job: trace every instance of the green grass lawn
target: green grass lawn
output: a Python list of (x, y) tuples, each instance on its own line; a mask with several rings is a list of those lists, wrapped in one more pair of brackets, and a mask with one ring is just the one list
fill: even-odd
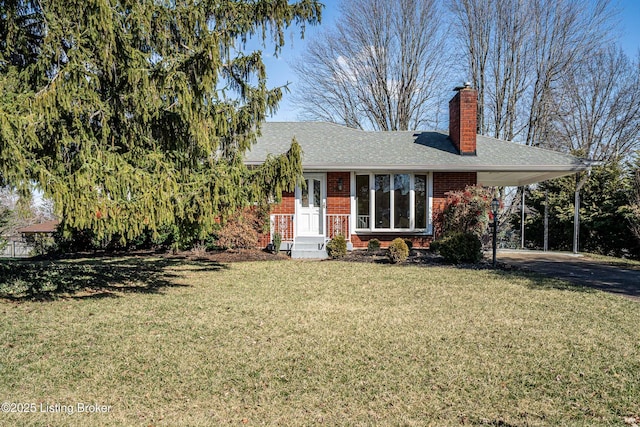
[[(288, 261), (220, 264), (208, 262), (196, 263), (163, 259), (120, 258), (116, 259), (41, 262), (37, 265), (0, 263), (5, 279), (0, 278), (1, 313), (0, 396), (3, 402), (35, 404), (36, 413), (0, 413), (0, 425), (154, 425), (358, 425), (624, 425), (624, 417), (640, 416), (640, 305), (628, 299), (595, 291), (584, 291), (553, 280), (511, 272), (336, 262), (304, 262)], [(76, 412), (78, 403), (110, 405), (109, 413), (56, 413), (56, 405), (70, 406)], [(54, 293), (54, 298), (35, 301), (8, 294), (14, 282), (21, 293), (34, 284), (39, 291), (28, 298)]]

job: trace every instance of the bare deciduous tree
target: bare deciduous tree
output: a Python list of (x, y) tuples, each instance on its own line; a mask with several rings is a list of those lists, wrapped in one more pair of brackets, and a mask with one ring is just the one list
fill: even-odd
[(403, 130), (423, 128), (433, 124), (430, 120), (437, 109), (437, 93), (442, 89), (441, 78), (446, 71), (444, 41), (441, 23), (435, 0), (354, 0), (341, 3), (341, 16), (335, 28), (311, 42), (301, 60), (293, 66), (300, 80), (295, 99), (305, 118), (340, 123), (357, 128), (380, 130)]
[(609, 0), (600, 0), (596, 2), (584, 2), (576, 0), (533, 0), (524, 2), (520, 0), (453, 0), (451, 4), (458, 42), (462, 47), (460, 55), (479, 93), (478, 123), (480, 133), (508, 140), (516, 139), (528, 145), (540, 145), (547, 135), (550, 115), (553, 108), (552, 95), (558, 80), (579, 59), (587, 56), (598, 48), (606, 37), (610, 15)]
[(0, 216), (2, 219), (0, 226), (0, 234), (5, 233), (10, 235), (15, 234), (17, 229), (36, 223), (54, 219), (53, 210), (54, 212), (52, 200), (42, 198), (40, 193), (36, 198), (32, 195), (20, 197), (14, 189), (7, 187), (0, 187)]
[(612, 45), (588, 57), (583, 58), (568, 72), (563, 74), (555, 97), (555, 104), (559, 107), (553, 116), (554, 130), (553, 140), (563, 148), (567, 148), (576, 154), (600, 161), (618, 161), (640, 147), (640, 61), (634, 65), (621, 49)]
[(478, 92), (478, 129), (481, 134), (512, 140), (522, 129), (522, 106), (528, 86), (532, 78), (532, 33), (536, 27), (532, 18), (534, 9), (532, 3), (515, 0), (452, 0), (451, 5), (458, 43), (463, 48), (459, 50), (460, 63), (467, 63), (466, 70)]
[(524, 125), (526, 131), (525, 144), (547, 146), (551, 140), (550, 135), (552, 126), (551, 117), (555, 112), (555, 104), (553, 100), (560, 78), (570, 72), (582, 60), (595, 54), (608, 44), (608, 36), (611, 32), (613, 11), (610, 0), (597, 0), (593, 2), (585, 2), (577, 0), (534, 0), (532, 16), (535, 28), (531, 45), (533, 72), (534, 78), (530, 85), (527, 121)]
[[(557, 117), (554, 99), (561, 78), (575, 68), (577, 63), (597, 52), (606, 41), (612, 20), (612, 9), (609, 0), (598, 0), (591, 2), (576, 0), (452, 0), (451, 5), (462, 63), (466, 63), (467, 71), (478, 90), (478, 118), (479, 132), (502, 139), (519, 141), (527, 145), (548, 146), (554, 129), (552, 118)], [(505, 217), (509, 217), (520, 205), (522, 187), (516, 193)]]

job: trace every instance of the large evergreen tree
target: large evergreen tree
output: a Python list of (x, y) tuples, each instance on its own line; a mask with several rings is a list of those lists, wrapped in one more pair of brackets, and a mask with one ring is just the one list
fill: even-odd
[(629, 179), (631, 183), (631, 187), (629, 197), (629, 207), (627, 215), (627, 218), (629, 222), (631, 231), (635, 237), (638, 246), (640, 249), (640, 151), (638, 151), (633, 162), (631, 164), (629, 168)]
[(121, 235), (125, 240), (168, 223), (184, 224), (203, 230), (251, 201), (279, 198), (283, 189), (291, 189), (301, 172), (300, 150), (295, 142), (287, 155), (271, 159), (261, 168), (249, 170), (242, 164), (243, 153), (253, 144), (266, 115), (275, 110), (282, 95), (282, 88), (268, 88), (260, 50), (244, 54), (243, 45), (251, 37), (261, 38), (264, 46), (273, 44), (276, 53), (284, 43), (286, 28), (295, 23), (303, 32), (305, 24), (319, 22), (321, 5), (313, 0), (303, 0), (290, 4), (285, 0), (87, 0), (13, 0), (0, 2), (0, 182), (25, 191), (34, 180), (55, 203), (57, 213), (69, 228), (91, 229), (99, 236)]

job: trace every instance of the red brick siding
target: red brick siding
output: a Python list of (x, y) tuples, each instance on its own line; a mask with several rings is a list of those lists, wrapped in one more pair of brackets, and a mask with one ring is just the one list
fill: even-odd
[(433, 172), (433, 203), (432, 205), (434, 218), (436, 213), (442, 210), (447, 197), (445, 193), (450, 191), (463, 190), (466, 186), (477, 184), (477, 172)]
[[(350, 214), (351, 207), (350, 194), (350, 172), (329, 172), (327, 175), (327, 214)], [(342, 190), (338, 190), (338, 183), (341, 178), (342, 180)]]
[(282, 199), (281, 203), (271, 206), (271, 214), (295, 214), (295, 194), (292, 192), (283, 192)]
[[(295, 192), (283, 192), (282, 199), (281, 203), (272, 205), (270, 209), (270, 214), (289, 214), (293, 215), (295, 212)], [(262, 248), (266, 247), (271, 241), (271, 237), (268, 232), (267, 234), (261, 234), (259, 237), (259, 247)], [(294, 232), (291, 229), (290, 232)]]
[(452, 98), (449, 104), (449, 130), (450, 138), (458, 151), (462, 154), (476, 154), (477, 118), (477, 92), (472, 89), (462, 89)]
[(428, 248), (432, 240), (432, 236), (409, 236), (400, 234), (385, 234), (375, 235), (371, 234), (361, 235), (351, 234), (351, 241), (354, 248), (359, 249), (367, 248), (368, 241), (375, 238), (381, 242), (381, 247), (387, 248), (392, 240), (398, 237), (412, 241), (414, 248)]
[[(463, 189), (467, 186), (477, 184), (477, 172), (433, 172), (433, 193), (432, 206), (434, 215), (443, 208), (446, 198), (445, 192)], [(350, 172), (329, 172), (327, 176), (327, 214), (350, 214), (351, 205), (350, 198)], [(351, 241), (355, 248), (366, 248), (369, 240), (376, 238), (381, 241), (382, 247), (387, 247), (390, 242), (398, 236), (411, 240), (415, 248), (428, 248), (432, 240), (432, 236), (409, 236), (401, 234), (385, 234), (351, 234)], [(295, 214), (295, 193), (285, 193), (280, 204), (272, 206), (271, 213), (276, 214)], [(262, 236), (260, 243), (264, 248), (269, 242), (269, 236)], [(342, 191), (338, 190), (338, 181), (340, 177), (344, 183)]]
[(270, 238), (269, 233), (259, 233), (258, 246), (257, 250), (258, 249), (262, 249), (267, 247), (271, 242)]

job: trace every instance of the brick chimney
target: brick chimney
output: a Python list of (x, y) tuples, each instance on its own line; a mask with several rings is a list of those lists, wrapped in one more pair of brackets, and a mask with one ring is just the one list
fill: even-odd
[(477, 115), (477, 91), (471, 88), (471, 84), (467, 82), (463, 87), (458, 87), (454, 89), (458, 93), (449, 101), (449, 136), (460, 155), (476, 155)]

